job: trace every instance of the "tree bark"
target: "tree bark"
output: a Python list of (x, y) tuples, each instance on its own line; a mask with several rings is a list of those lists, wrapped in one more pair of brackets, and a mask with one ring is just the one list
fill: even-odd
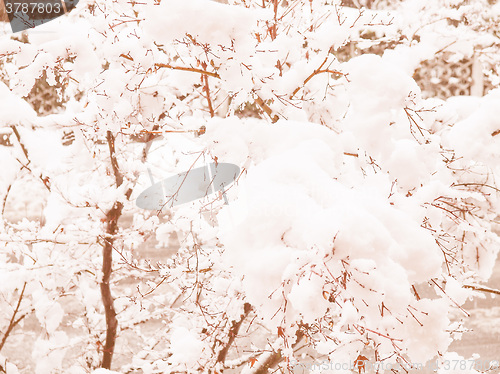
[(0, 22), (9, 22), (8, 15), (6, 11), (5, 5), (3, 0), (0, 0)]
[[(114, 300), (111, 293), (110, 284), (110, 280), (112, 272), (112, 260), (113, 246), (118, 228), (118, 221), (122, 213), (123, 206), (122, 202), (116, 201), (113, 206), (106, 214), (106, 236), (103, 247), (102, 281), (100, 285), (101, 295), (105, 313), (106, 325), (106, 340), (103, 349), (103, 358), (101, 367), (110, 370), (115, 347), (118, 323), (114, 306)], [(115, 178), (116, 186), (119, 187), (123, 182), (123, 177), (119, 170), (115, 150), (114, 136), (109, 130), (107, 133), (107, 140), (110, 154), (111, 164)], [(132, 191), (128, 190), (125, 196), (129, 198)]]
[(229, 333), (229, 339), (227, 343), (220, 351), (218, 355), (217, 362), (224, 363), (230, 348), (238, 334), (240, 328), (243, 322), (248, 315), (252, 309), (251, 305), (248, 303), (244, 303), (244, 313), (240, 317), (240, 321), (233, 321)]
[[(269, 374), (270, 370), (283, 361), (285, 357), (282, 354), (281, 348), (280, 350), (274, 352), (263, 362), (255, 368), (252, 374)], [(296, 348), (301, 340), (305, 337), (303, 332), (299, 330), (296, 333), (297, 340), (292, 346), (292, 348)]]
[(103, 247), (103, 260), (102, 269), (103, 277), (100, 286), (102, 300), (105, 312), (106, 326), (106, 340), (103, 349), (103, 358), (101, 367), (110, 370), (115, 346), (118, 323), (116, 317), (116, 312), (114, 308), (114, 300), (111, 294), (110, 285), (110, 279), (112, 271), (112, 255), (114, 239), (114, 236), (117, 232), (118, 227), (117, 223), (122, 211), (123, 205), (122, 203), (116, 202), (111, 210), (106, 214), (107, 226), (106, 233), (108, 234)]

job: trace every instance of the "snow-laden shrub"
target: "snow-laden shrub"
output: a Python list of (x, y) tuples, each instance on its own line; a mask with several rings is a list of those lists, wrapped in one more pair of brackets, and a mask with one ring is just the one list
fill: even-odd
[[(421, 365), (447, 351), (452, 340), (463, 330), (451, 317), (474, 294), (473, 285), (490, 277), (498, 249), (498, 239), (491, 226), (497, 213), (498, 90), (479, 100), (423, 100), (411, 76), (419, 61), (438, 51), (441, 40), (401, 38), (410, 13), (354, 9), (340, 6), (339, 1), (268, 1), (234, 0), (224, 4), (203, 0), (163, 0), (158, 2), (88, 1), (67, 16), (28, 32), (28, 43), (4, 36), (0, 41), (0, 54), (10, 87), (2, 86), (2, 122), (11, 128), (14, 147), (0, 149), (4, 166), (1, 181), (2, 221), (1, 324), (9, 356), (18, 347), (11, 331), (29, 331), (33, 363), (25, 363), (38, 373), (63, 371), (88, 372), (99, 367), (150, 373), (238, 370), (260, 374), (278, 368), (292, 370), (308, 356), (343, 364), (382, 363), (402, 372), (411, 365)], [(208, 162), (230, 162), (242, 167), (242, 173), (227, 192), (228, 206), (221, 196), (213, 196), (158, 213), (139, 210), (133, 200), (149, 185), (148, 168), (156, 180)], [(66, 108), (62, 113), (38, 118), (22, 99), (43, 74), (49, 84), (65, 84)], [(367, 29), (377, 38), (398, 37), (399, 46), (381, 56), (363, 55), (341, 63), (335, 54), (349, 41), (362, 42)], [(156, 239), (160, 248), (177, 236), (180, 250), (158, 262), (142, 259), (139, 252)], [(60, 137), (71, 129), (75, 140), (65, 147)]]

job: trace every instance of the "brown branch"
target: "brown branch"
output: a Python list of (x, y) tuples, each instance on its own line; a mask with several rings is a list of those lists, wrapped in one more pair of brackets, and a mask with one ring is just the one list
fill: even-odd
[(404, 110), (410, 123), (410, 130), (413, 135), (412, 124), (412, 123), (416, 126), (421, 136), (424, 136), (423, 132), (423, 128), (419, 125), (418, 124), (414, 117), (410, 114), (410, 110), (411, 111), (418, 115), (417, 116), (421, 119), (420, 115), (415, 111), (407, 107), (405, 107)]
[(174, 66), (169, 64), (157, 63), (156, 62), (155, 67), (160, 68), (168, 68), (168, 69), (184, 71), (194, 72), (214, 77), (220, 79), (220, 78), (219, 74), (215, 72), (211, 72), (204, 70), (190, 67)]
[(8, 14), (5, 8), (4, 2), (1, 0), (0, 1), (0, 22), (9, 22)]
[(419, 295), (415, 286), (416, 285), (412, 285), (412, 288), (414, 292), (415, 296), (417, 300), (417, 301), (421, 299), (420, 295)]
[(252, 309), (251, 305), (248, 303), (244, 303), (244, 312), (241, 316), (239, 321), (233, 321), (229, 333), (229, 339), (227, 343), (218, 354), (217, 362), (224, 363), (230, 347), (233, 343), (245, 318), (246, 318)]
[(459, 186), (477, 186), (486, 187), (494, 190), (498, 192), (500, 192), (500, 189), (496, 188), (497, 187), (492, 186), (482, 183), (454, 183), (450, 186), (452, 187)]
[(15, 125), (11, 126), (11, 127), (18, 141), (25, 156), (28, 161), (30, 162), (30, 161), (27, 149), (26, 149), (24, 144), (21, 140), (21, 137)]
[(1, 215), (3, 216), (5, 211), (6, 205), (10, 190), (11, 190), (12, 184), (9, 184), (8, 188), (7, 188), (5, 196), (3, 201)]
[(157, 124), (153, 126), (153, 131), (142, 130), (140, 135), (145, 135), (142, 140), (144, 141), (145, 145), (142, 154), (142, 162), (146, 162), (148, 154), (153, 142), (156, 138), (160, 137), (162, 133), (162, 131), (155, 131), (159, 129), (159, 127)]
[[(26, 158), (30, 165), (31, 161), (29, 157), (29, 154), (24, 144), (16, 127), (16, 126), (12, 125), (11, 127), (17, 139)], [(43, 174), (40, 174), (39, 177), (42, 182), (49, 192), (51, 191), (50, 186), (49, 178), (48, 177), (44, 177)], [(32, 173), (32, 170), (25, 165), (24, 165), (19, 161), (23, 167), (24, 167)]]
[(16, 320), (15, 318), (19, 310), (24, 294), (27, 283), (25, 282), (24, 284), (15, 309), (13, 314), (10, 320), (7, 330), (4, 335), (1, 342), (0, 343), (0, 351), (1, 351), (8, 337), (14, 328), (25, 316), (25, 315), (22, 316)]
[(386, 335), (377, 331), (361, 326), (357, 325), (352, 326), (359, 332), (364, 331), (362, 332), (367, 331), (377, 335), (381, 337), (383, 337), (392, 341), (396, 341), (401, 342), (404, 340), (400, 339), (393, 338), (388, 335)]
[[(282, 354), (281, 348), (280, 350), (274, 352), (261, 363), (252, 374), (267, 374), (269, 370), (279, 364), (285, 358)], [(295, 349), (304, 336), (303, 332), (299, 330), (296, 333), (297, 341), (291, 346)]]
[(113, 136), (111, 131), (107, 130), (107, 139), (109, 151), (110, 153), (111, 163), (114, 175), (115, 175), (116, 185), (118, 188), (123, 182), (123, 177), (119, 171), (116, 157), (115, 148), (115, 141), (114, 136)]
[(466, 285), (462, 286), (465, 288), (472, 289), (476, 291), (480, 291), (500, 295), (500, 290), (487, 287), (483, 286)]
[(60, 2), (62, 6), (63, 10), (65, 14), (68, 13), (68, 12), (65, 1), (64, 0), (60, 0)]
[[(451, 42), (439, 50), (434, 53), (434, 55), (437, 55), (442, 52), (449, 47), (457, 42), (457, 40), (455, 40)], [(439, 21), (440, 20), (436, 20), (435, 22)]]
[(296, 88), (290, 96), (290, 99), (292, 99), (309, 81), (315, 76), (322, 73), (329, 73), (339, 75), (343, 75), (341, 72), (333, 70), (328, 69), (322, 69), (325, 64), (328, 60), (327, 56), (325, 59), (319, 67), (315, 70), (306, 78), (301, 86)]
[(272, 40), (276, 39), (277, 35), (277, 20), (278, 4), (278, 0), (273, 0), (273, 7), (274, 17), (273, 24), (270, 28), (270, 35)]
[[(211, 72), (201, 69), (194, 68), (190, 67), (174, 66), (169, 64), (157, 63), (154, 67), (161, 68), (167, 68), (175, 70), (185, 71), (199, 73), (204, 75), (213, 77), (219, 79), (221, 78), (219, 74), (215, 72)], [(276, 123), (279, 119), (278, 115), (273, 115), (272, 109), (256, 94), (257, 98), (254, 100), (271, 119), (272, 123)], [(212, 114), (213, 108), (211, 112)], [(209, 105), (210, 107), (210, 100)]]
[(255, 101), (261, 108), (270, 118), (272, 123), (276, 123), (279, 119), (278, 115), (273, 115), (273, 112), (271, 108), (257, 95)]
[[(118, 230), (118, 220), (122, 214), (123, 202), (116, 201), (113, 206), (106, 214), (106, 232), (107, 236), (104, 241), (103, 248), (102, 281), (100, 285), (101, 295), (105, 313), (106, 325), (106, 340), (103, 349), (103, 358), (101, 367), (110, 370), (116, 341), (116, 336), (118, 324), (114, 307), (114, 300), (111, 293), (110, 286), (110, 280), (112, 272), (112, 257), (114, 238)], [(115, 139), (111, 131), (107, 131), (107, 139), (111, 162), (112, 167), (116, 182), (116, 187), (119, 187), (123, 182), (123, 176), (120, 172), (118, 166), (115, 149)], [(130, 188), (126, 193), (127, 199), (131, 196), (132, 191)]]
[(106, 232), (109, 236), (105, 239), (103, 247), (103, 260), (102, 269), (103, 277), (100, 286), (102, 300), (105, 312), (106, 326), (106, 340), (104, 345), (102, 362), (101, 367), (106, 369), (110, 369), (116, 341), (116, 335), (118, 323), (116, 317), (116, 312), (114, 308), (114, 300), (111, 294), (110, 285), (110, 279), (112, 271), (112, 256), (114, 237), (117, 231), (118, 226), (117, 223), (122, 211), (123, 205), (121, 202), (116, 202), (111, 209), (106, 215), (107, 227)]
[(214, 111), (210, 94), (210, 90), (208, 80), (208, 76), (205, 74), (202, 75), (202, 79), (204, 82), (204, 89), (206, 96), (206, 97), (208, 104), (210, 115), (213, 118), (215, 115)]
[(438, 284), (434, 279), (431, 279), (431, 280), (436, 286), (437, 287), (443, 292), (443, 294), (447, 296), (449, 300), (455, 304), (467, 317), (470, 317), (470, 314), (466, 311), (454, 300), (445, 292), (443, 288), (439, 285)]

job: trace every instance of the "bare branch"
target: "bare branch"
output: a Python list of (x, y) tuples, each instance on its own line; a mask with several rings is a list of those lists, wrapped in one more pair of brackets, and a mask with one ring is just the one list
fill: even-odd
[[(215, 72), (211, 72), (201, 69), (194, 68), (190, 67), (174, 66), (169, 64), (158, 63), (154, 66), (160, 68), (167, 68), (175, 70), (185, 71), (199, 73), (204, 75), (213, 77), (219, 79), (221, 78), (219, 74)], [(272, 123), (277, 122), (279, 118), (278, 115), (273, 115), (272, 109), (256, 94), (257, 98), (254, 100), (271, 119)], [(209, 100), (209, 108), (211, 104)], [(211, 114), (213, 110), (212, 108)]]
[(210, 94), (210, 90), (208, 81), (208, 77), (205, 73), (204, 75), (203, 73), (202, 78), (204, 82), (204, 89), (206, 96), (206, 97), (208, 104), (210, 115), (213, 118), (215, 115), (214, 111)]
[(9, 184), (8, 188), (7, 188), (5, 196), (3, 201), (1, 215), (3, 216), (4, 214), (6, 205), (10, 190), (11, 190), (12, 184)]
[(498, 192), (500, 192), (500, 189), (490, 185), (482, 183), (454, 183), (450, 186), (454, 187), (457, 186), (475, 186), (486, 187), (494, 190)]
[[(122, 213), (123, 203), (119, 201), (115, 201), (114, 205), (106, 214), (106, 237), (103, 244), (103, 260), (102, 269), (103, 277), (100, 286), (102, 302), (105, 310), (106, 328), (106, 340), (103, 349), (103, 358), (101, 368), (110, 369), (116, 341), (116, 336), (118, 324), (116, 317), (116, 312), (114, 306), (114, 300), (111, 293), (110, 286), (110, 280), (112, 272), (112, 260), (113, 246), (118, 228), (118, 221)], [(115, 139), (111, 131), (107, 131), (107, 139), (111, 162), (112, 167), (116, 182), (116, 187), (119, 187), (123, 182), (123, 175), (120, 173), (116, 157), (115, 144)], [(125, 195), (129, 199), (132, 192), (132, 189), (128, 189)]]
[(484, 292), (489, 293), (500, 295), (500, 290), (491, 288), (489, 287), (483, 286), (467, 285), (462, 286), (465, 288), (472, 289), (476, 291), (480, 291)]
[(103, 247), (103, 260), (102, 269), (103, 277), (100, 286), (102, 302), (105, 310), (106, 328), (106, 341), (104, 345), (102, 367), (106, 369), (110, 369), (116, 340), (116, 335), (118, 323), (116, 317), (116, 312), (114, 306), (114, 300), (111, 294), (110, 285), (110, 281), (112, 270), (112, 256), (114, 237), (118, 229), (117, 221), (121, 214), (123, 206), (122, 202), (115, 202), (114, 206), (106, 215), (107, 226), (106, 231), (109, 236), (105, 239)]
[(339, 75), (344, 75), (344, 74), (338, 71), (327, 69), (329, 68), (323, 69), (322, 69), (328, 60), (328, 57), (326, 57), (320, 66), (315, 70), (306, 78), (301, 86), (296, 88), (290, 96), (290, 99), (292, 99), (309, 81), (315, 76), (319, 74), (326, 73), (335, 74), (341, 76)]
[[(17, 126), (11, 126), (12, 129), (17, 139), (26, 158), (29, 165), (31, 162), (27, 149), (24, 144), (16, 127)], [(40, 174), (39, 177), (42, 182), (49, 192), (51, 191), (50, 186), (49, 179), (48, 177), (44, 177), (43, 174)], [(32, 170), (26, 165), (23, 164), (19, 161), (23, 167), (24, 167), (32, 173)]]
[(470, 317), (470, 314), (463, 309), (456, 301), (451, 298), (437, 282), (433, 279), (431, 280), (443, 293), (443, 294), (447, 296), (449, 300), (453, 302), (467, 317)]
[(16, 320), (16, 316), (19, 311), (19, 310), (24, 294), (27, 283), (25, 282), (24, 284), (15, 309), (10, 320), (8, 327), (0, 343), (0, 351), (1, 351), (8, 337), (14, 328), (25, 316), (25, 315), (22, 316)]
[(116, 186), (119, 187), (123, 182), (123, 177), (119, 171), (118, 166), (117, 160), (116, 158), (114, 136), (113, 136), (111, 131), (107, 130), (107, 138), (108, 146), (110, 154), (112, 168), (115, 176), (116, 182)]
[(348, 156), (357, 157), (355, 158), (359, 157), (359, 155), (354, 153), (346, 152), (342, 153), (347, 156)]
[[(281, 349), (274, 352), (269, 355), (251, 374), (267, 374), (269, 370), (277, 365), (284, 360)], [(303, 332), (299, 330), (296, 333), (297, 341), (291, 346), (295, 349), (304, 336)]]
[(276, 123), (279, 119), (278, 115), (273, 115), (273, 112), (271, 108), (257, 95), (255, 101), (270, 118), (272, 122), (272, 123)]
[(241, 316), (239, 321), (233, 321), (229, 333), (229, 339), (227, 343), (218, 354), (217, 362), (224, 363), (230, 347), (233, 343), (236, 337), (243, 322), (248, 315), (252, 309), (251, 305), (248, 303), (244, 303), (244, 312)]
[(157, 63), (156, 62), (155, 67), (160, 68), (166, 68), (174, 70), (187, 71), (194, 72), (214, 77), (220, 79), (220, 78), (219, 74), (215, 72), (211, 72), (204, 70), (190, 67), (174, 66), (169, 64)]

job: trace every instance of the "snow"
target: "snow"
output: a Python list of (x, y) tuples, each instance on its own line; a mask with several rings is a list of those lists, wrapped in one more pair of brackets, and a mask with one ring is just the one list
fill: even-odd
[(500, 90), (493, 90), (478, 103), (476, 102), (475, 110), (457, 123), (450, 132), (448, 136), (445, 137), (446, 145), (453, 146), (459, 154), (475, 160), (479, 162), (483, 162), (488, 165), (492, 165), (492, 161), (496, 158), (494, 153), (498, 140), (491, 135), (496, 131), (500, 129), (499, 113), (499, 108), (496, 104), (500, 95)]
[(2, 125), (17, 125), (21, 124), (25, 125), (29, 125), (34, 123), (37, 117), (36, 113), (26, 101), (16, 95), (2, 82), (0, 82), (0, 95), (2, 99), (0, 102), (0, 112), (5, 120), (6, 122)]
[(204, 345), (193, 332), (183, 327), (179, 327), (174, 329), (170, 340), (172, 355), (169, 359), (170, 362), (190, 365), (197, 360), (205, 348)]
[[(202, 43), (215, 43), (230, 44), (232, 38), (236, 43), (236, 49), (240, 46), (244, 48), (249, 37), (253, 26), (256, 22), (256, 12), (245, 9), (241, 7), (235, 8), (208, 0), (172, 0), (167, 2), (163, 2), (158, 5), (150, 6), (147, 15), (146, 30), (155, 36), (160, 43), (166, 43), (174, 39), (182, 39), (187, 33)], [(197, 22), (185, 22), (186, 19), (197, 20)], [(165, 17), (156, 17), (157, 13), (162, 13)]]
[(41, 374), (62, 369), (63, 360), (67, 350), (68, 350), (68, 339), (67, 334), (61, 331), (58, 331), (51, 334), (50, 338), (46, 339), (40, 338), (35, 342), (34, 348), (32, 354), (34, 360), (36, 360), (36, 367), (34, 372), (37, 374)]
[[(293, 343), (307, 344), (313, 358), (323, 355), (333, 362), (352, 363), (360, 355), (383, 357), (393, 365), (400, 359), (422, 364), (448, 351), (459, 324), (451, 316), (475, 293), (463, 284), (477, 284), (491, 276), (500, 242), (493, 229), (498, 210), (499, 89), (481, 98), (461, 97), (423, 100), (412, 76), (421, 61), (433, 58), (444, 48), (455, 62), (492, 43), (489, 28), (497, 21), (482, 17), (481, 0), (462, 7), (456, 0), (427, 3), (411, 0), (396, 4), (388, 11), (347, 9), (335, 1), (280, 2), (275, 16), (271, 2), (233, 0), (226, 4), (205, 0), (147, 2), (88, 3), (70, 15), (26, 33), (28, 44), (4, 36), (0, 43), (0, 86), (2, 127), (19, 129), (20, 140), (10, 134), (15, 147), (1, 147), (0, 201), (6, 206), (0, 227), (0, 238), (6, 249), (0, 269), (2, 292), (0, 324), (7, 327), (23, 283), (27, 284), (22, 313), (35, 309), (30, 323), (35, 326), (32, 371), (112, 372), (98, 368), (106, 327), (100, 292), (104, 243), (113, 241), (112, 288), (119, 328), (114, 368), (124, 372), (213, 372), (240, 360), (242, 372), (253, 372), (278, 350), (288, 361), (296, 358)], [(157, 181), (209, 163), (232, 163), (242, 171), (226, 193), (228, 205), (217, 195), (157, 212), (140, 210), (135, 199), (151, 185), (150, 174)], [(44, 71), (50, 84), (71, 98), (60, 114), (40, 118), (24, 98)], [(379, 56), (365, 53), (342, 63), (338, 51), (351, 41), (362, 51), (381, 42), (398, 45)], [(156, 137), (146, 155), (137, 135), (153, 131)], [(417, 293), (427, 284), (443, 284), (432, 296)], [(76, 136), (71, 146), (62, 146), (61, 135), (70, 129)], [(115, 234), (110, 218), (124, 204)], [(231, 341), (226, 362), (218, 361), (219, 352)], [(110, 133), (114, 136), (114, 153), (106, 140)], [(285, 370), (286, 360), (271, 370)], [(241, 319), (239, 336), (231, 335)], [(462, 22), (456, 29), (447, 19)], [(159, 256), (149, 257), (154, 245)], [(298, 343), (297, 331), (306, 333)], [(461, 21), (467, 14), (469, 26)]]

